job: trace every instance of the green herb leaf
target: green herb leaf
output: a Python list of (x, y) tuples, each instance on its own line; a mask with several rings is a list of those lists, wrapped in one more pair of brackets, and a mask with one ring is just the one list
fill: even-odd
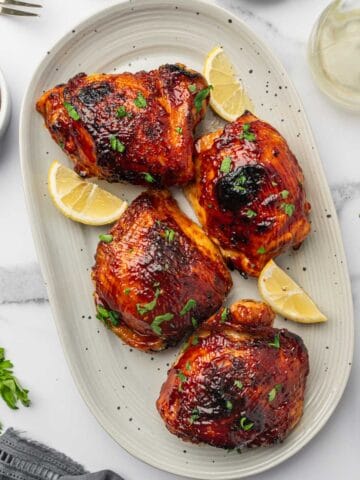
[(257, 251), (258, 254), (265, 254), (266, 252), (266, 250), (264, 246), (261, 246)]
[(209, 85), (209, 86), (203, 89), (197, 93), (194, 100), (194, 104), (197, 112), (200, 112), (202, 108), (203, 102), (208, 96), (210, 94), (210, 90), (213, 89), (212, 85)]
[(195, 330), (198, 326), (198, 322), (196, 318), (195, 317), (191, 317), (191, 322), (194, 329), (195, 327)]
[(197, 334), (194, 334), (192, 338), (192, 345), (194, 346), (198, 344), (199, 342), (199, 338)]
[(97, 305), (97, 312), (99, 316), (103, 319), (108, 319), (109, 317), (109, 311), (101, 305)]
[[(13, 365), (11, 361), (5, 359), (5, 350), (1, 346), (0, 351), (0, 395), (10, 409), (18, 409), (18, 402), (21, 402), (24, 406), (28, 407), (30, 405), (30, 401), (28, 397), (28, 390), (22, 388), (21, 384), (16, 378), (13, 373)], [(1, 430), (1, 423), (0, 428)]]
[(162, 322), (173, 320), (174, 314), (170, 313), (164, 313), (166, 314), (159, 315), (155, 317), (151, 324), (151, 327), (154, 333), (158, 334), (156, 335), (160, 335), (162, 334), (162, 330), (160, 326)]
[(225, 173), (229, 173), (231, 170), (231, 161), (232, 163), (231, 157), (227, 156), (226, 155), (222, 161), (220, 168), (220, 172)]
[(185, 305), (180, 312), (180, 316), (183, 316), (190, 311), (195, 308), (197, 303), (196, 302), (194, 299), (189, 299)]
[(125, 146), (116, 136), (112, 135), (109, 140), (110, 140), (110, 145), (113, 150), (119, 152), (119, 153), (123, 153), (124, 152), (126, 148)]
[(254, 211), (250, 209), (248, 209), (245, 214), (247, 214), (245, 215), (249, 218), (253, 218), (257, 216), (257, 213)]
[(226, 400), (226, 406), (227, 410), (232, 410), (233, 408), (233, 404), (230, 400)]
[(121, 105), (123, 106), (121, 106), (117, 109), (116, 114), (118, 118), (123, 118), (127, 116), (127, 112), (125, 106)]
[(175, 130), (178, 134), (182, 134), (183, 132), (183, 131), (182, 127), (176, 127)]
[(282, 190), (280, 193), (281, 197), (284, 199), (286, 199), (288, 197), (289, 193), (290, 192), (286, 190)]
[(191, 365), (190, 361), (187, 361), (185, 367), (186, 370), (189, 371), (191, 370)]
[(100, 241), (101, 241), (105, 243), (111, 243), (113, 240), (113, 236), (110, 234), (100, 234), (99, 237)]
[(229, 313), (229, 308), (225, 307), (222, 312), (221, 315), (221, 323), (227, 322), (225, 321), (227, 320)]
[(112, 325), (114, 326), (118, 326), (119, 324), (119, 313), (115, 311), (110, 310), (109, 313), (109, 319)]
[(182, 391), (182, 384), (186, 382), (187, 380), (187, 376), (181, 371), (179, 371), (177, 375), (178, 379), (179, 377), (180, 382), (178, 388), (179, 391)]
[(190, 418), (190, 422), (191, 424), (195, 422), (200, 417), (200, 413), (198, 409), (196, 408), (192, 410), (192, 414)]
[(124, 290), (124, 294), (127, 295), (129, 295), (131, 291), (131, 288), (125, 288)]
[(239, 137), (242, 141), (243, 139), (248, 141), (251, 142), (252, 142), (256, 140), (256, 135), (252, 132), (251, 131), (251, 126), (249, 123), (245, 123), (242, 128), (242, 132), (239, 136)]
[(196, 86), (195, 84), (191, 84), (188, 86), (188, 90), (192, 93), (193, 93), (195, 92), (197, 87)]
[(145, 172), (143, 173), (145, 181), (149, 183), (154, 183), (155, 181), (154, 177), (149, 173), (147, 172)]
[(283, 203), (282, 202), (281, 207), (288, 216), (292, 216), (295, 210), (295, 206), (292, 204)]
[(280, 392), (282, 388), (282, 384), (276, 384), (274, 388), (268, 393), (268, 398), (269, 402), (272, 402), (276, 397), (278, 392)]
[(165, 231), (165, 240), (169, 242), (170, 243), (174, 240), (175, 236), (175, 231), (169, 228), (166, 228)]
[(247, 417), (241, 417), (240, 422), (240, 426), (242, 430), (247, 431), (251, 430), (253, 428), (254, 424), (254, 423), (250, 421)]
[(274, 341), (268, 343), (268, 346), (278, 349), (280, 348), (280, 335), (278, 332), (276, 335), (275, 333)]
[(139, 108), (145, 108), (147, 106), (147, 102), (145, 98), (141, 92), (138, 92), (137, 97), (134, 101), (134, 104)]
[(64, 102), (63, 105), (66, 109), (69, 115), (72, 119), (76, 121), (80, 120), (80, 117), (74, 106), (70, 103), (68, 102)]
[(247, 183), (246, 182), (247, 179), (245, 175), (241, 175), (237, 177), (234, 183), (234, 190), (238, 192), (246, 191), (246, 188), (243, 186)]
[(243, 388), (243, 384), (240, 380), (236, 380), (235, 379), (234, 384), (238, 389), (242, 389)]
[(144, 315), (149, 312), (153, 310), (155, 307), (157, 302), (157, 298), (158, 298), (161, 292), (161, 291), (158, 287), (155, 292), (154, 299), (150, 302), (146, 304), (137, 304), (136, 306), (137, 310), (140, 315)]

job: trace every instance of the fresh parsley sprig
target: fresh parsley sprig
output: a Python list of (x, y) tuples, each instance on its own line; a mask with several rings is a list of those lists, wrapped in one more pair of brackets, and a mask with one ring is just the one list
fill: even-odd
[[(4, 348), (0, 347), (0, 394), (2, 398), (10, 409), (18, 409), (18, 403), (20, 402), (27, 407), (31, 404), (28, 396), (28, 390), (22, 388), (19, 382), (13, 373), (13, 363), (5, 358), (5, 352)], [(1, 422), (0, 424), (0, 431), (1, 429)]]

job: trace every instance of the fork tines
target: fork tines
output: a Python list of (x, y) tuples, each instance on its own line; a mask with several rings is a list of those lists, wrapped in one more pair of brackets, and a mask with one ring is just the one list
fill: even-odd
[(3, 5), (15, 6), (18, 6), (36, 8), (42, 8), (42, 5), (38, 4), (31, 3), (25, 2), (18, 0), (0, 0), (0, 14), (22, 16), (40, 16), (37, 14), (29, 11), (13, 9), (14, 8), (8, 8)]

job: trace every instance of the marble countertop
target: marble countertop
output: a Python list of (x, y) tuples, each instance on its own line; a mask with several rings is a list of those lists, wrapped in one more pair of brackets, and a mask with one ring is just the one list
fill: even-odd
[[(98, 424), (86, 407), (75, 386), (63, 356), (35, 253), (23, 195), (18, 151), (18, 125), (20, 105), (25, 89), (38, 62), (53, 43), (79, 21), (100, 9), (117, 2), (113, 0), (45, 0), (41, 19), (20, 19), (0, 17), (0, 64), (9, 84), (13, 100), (13, 116), (9, 130), (0, 144), (0, 209), (1, 227), (0, 246), (0, 341), (15, 364), (17, 375), (30, 390), (33, 404), (29, 409), (22, 408), (14, 413), (0, 403), (0, 419), (5, 427), (12, 426), (68, 454), (91, 470), (110, 468), (122, 475), (125, 480), (170, 480), (180, 478), (152, 468), (135, 459), (117, 445)], [(360, 313), (360, 170), (359, 160), (360, 144), (360, 116), (339, 109), (320, 93), (312, 80), (306, 59), (306, 42), (317, 16), (326, 7), (328, 0), (220, 0), (216, 1), (242, 18), (273, 49), (285, 66), (301, 96), (315, 135), (340, 220), (352, 283), (356, 321)], [(360, 350), (355, 349), (352, 373), (344, 395), (333, 416), (322, 431), (299, 453), (283, 464), (254, 478), (261, 480), (340, 479), (358, 480), (360, 436)]]

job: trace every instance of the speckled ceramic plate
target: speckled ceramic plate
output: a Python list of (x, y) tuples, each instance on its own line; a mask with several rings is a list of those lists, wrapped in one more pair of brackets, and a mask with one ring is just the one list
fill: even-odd
[[(36, 244), (55, 319), (67, 359), (82, 396), (101, 424), (120, 445), (137, 457), (158, 468), (193, 478), (222, 480), (240, 478), (263, 471), (283, 461), (301, 449), (322, 427), (335, 409), (348, 379), (353, 346), (353, 311), (344, 253), (336, 214), (310, 129), (298, 97), (285, 71), (273, 55), (242, 21), (220, 8), (201, 0), (144, 0), (121, 3), (99, 13), (69, 32), (48, 54), (35, 73), (25, 98), (21, 118), (21, 156), (26, 195)], [(246, 451), (241, 455), (218, 449), (184, 443), (166, 430), (155, 408), (155, 402), (169, 366), (177, 352), (175, 348), (152, 356), (135, 351), (124, 345), (95, 319), (90, 272), (99, 233), (105, 230), (83, 226), (66, 219), (56, 210), (47, 194), (47, 171), (51, 161), (56, 158), (69, 165), (68, 160), (46, 131), (41, 116), (35, 112), (34, 104), (42, 91), (68, 79), (78, 72), (115, 72), (153, 68), (166, 62), (182, 62), (192, 68), (201, 70), (205, 54), (216, 44), (222, 45), (233, 61), (254, 103), (257, 115), (270, 122), (283, 133), (304, 169), (308, 195), (313, 207), (311, 235), (300, 250), (283, 256), (279, 262), (312, 296), (329, 319), (327, 324), (304, 326), (277, 319), (276, 326), (287, 327), (302, 336), (310, 352), (311, 369), (306, 396), (305, 413), (299, 425), (283, 444), (271, 448)], [(229, 303), (244, 297), (259, 298), (255, 280), (245, 280), (235, 273), (233, 289), (228, 299)], [(106, 186), (112, 191), (131, 200), (139, 193), (139, 188), (117, 184)], [(181, 193), (177, 191), (176, 196), (185, 212), (194, 217)], [(202, 128), (211, 129), (216, 122), (210, 112)]]

